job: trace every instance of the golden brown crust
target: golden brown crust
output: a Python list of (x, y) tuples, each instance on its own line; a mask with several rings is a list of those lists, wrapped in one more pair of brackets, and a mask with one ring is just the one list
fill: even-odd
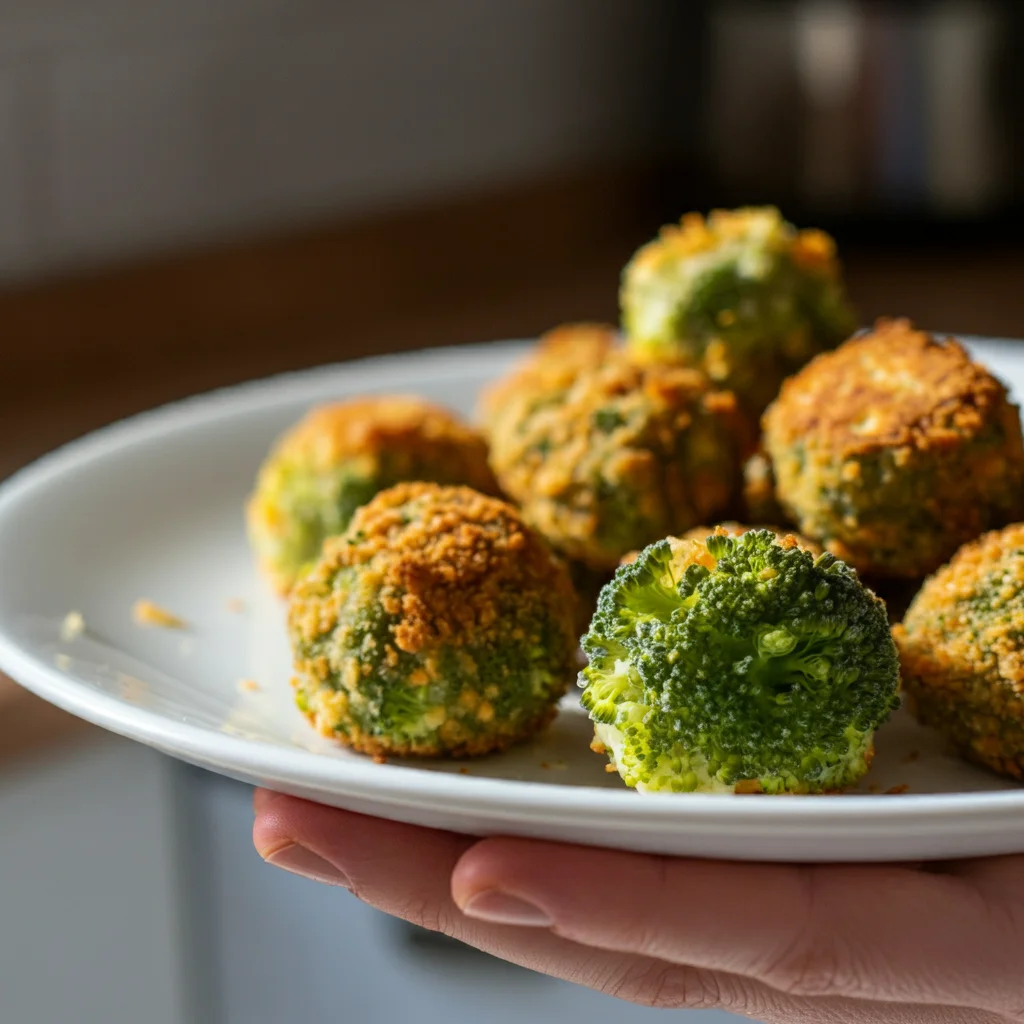
[(838, 277), (840, 270), (834, 239), (819, 229), (798, 230), (786, 223), (775, 207), (744, 207), (736, 209), (713, 209), (706, 218), (700, 212), (691, 212), (684, 215), (678, 224), (667, 225), (661, 229), (657, 238), (641, 249), (636, 258), (637, 265), (642, 267), (693, 256), (716, 249), (724, 243), (745, 240), (757, 234), (779, 248), (787, 248), (794, 263), (807, 272), (830, 278)]
[(351, 457), (374, 457), (399, 449), (413, 460), (436, 461), (439, 453), (451, 451), (474, 472), (476, 489), (497, 492), (487, 464), (486, 443), (480, 434), (448, 410), (412, 396), (386, 395), (359, 398), (314, 408), (280, 440), (274, 454), (288, 461), (308, 463), (314, 467), (333, 467)]
[(526, 357), (506, 375), (482, 391), (479, 403), (480, 420), (489, 425), (509, 400), (521, 392), (554, 391), (569, 389), (579, 372), (585, 372), (598, 365), (617, 348), (617, 332), (611, 325), (587, 322), (562, 324), (544, 333)]
[[(382, 607), (397, 620), (392, 632), (397, 649), (415, 654), (444, 645), (476, 645), (522, 628), (508, 621), (509, 595), (543, 593), (565, 609), (566, 631), (571, 637), (574, 596), (568, 574), (509, 504), (466, 488), (414, 483), (401, 484), (382, 492), (356, 513), (345, 536), (326, 542), (322, 559), (310, 578), (310, 589), (317, 592), (340, 568), (373, 564)], [(305, 601), (300, 596), (293, 603), (292, 625), (307, 639), (325, 631), (324, 608), (321, 600)], [(421, 502), (416, 521), (408, 522), (401, 509), (414, 500)]]
[(961, 445), (989, 427), (997, 410), (1006, 402), (1006, 389), (982, 366), (973, 362), (965, 349), (953, 338), (941, 340), (913, 328), (907, 319), (880, 319), (871, 333), (850, 340), (836, 350), (817, 356), (803, 370), (785, 382), (779, 397), (765, 414), (764, 425), (775, 446), (797, 442), (827, 448), (839, 460), (884, 449), (899, 448), (926, 450)]

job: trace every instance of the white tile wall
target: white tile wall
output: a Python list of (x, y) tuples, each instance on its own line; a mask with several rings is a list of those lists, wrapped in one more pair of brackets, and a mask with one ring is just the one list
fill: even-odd
[[(35, 108), (32, 121), (47, 163), (35, 177), (45, 190), (34, 231), (50, 265), (78, 264), (301, 220), (324, 211), (343, 212), (408, 201), (430, 194), (489, 184), (594, 160), (627, 156), (650, 141), (643, 67), (654, 41), (644, 6), (571, 0), (453, 0), (325, 3), (320, 0), (155, 0), (144, 6), (122, 0), (92, 0), (89, 19), (68, 0), (23, 1), (0, 10), (0, 73), (13, 52), (46, 104)], [(0, 133), (3, 127), (2, 81), (0, 77)], [(6, 190), (0, 151), (0, 192)]]

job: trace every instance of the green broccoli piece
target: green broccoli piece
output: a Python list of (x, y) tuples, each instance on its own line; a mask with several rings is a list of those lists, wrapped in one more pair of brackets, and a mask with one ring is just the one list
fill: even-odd
[(736, 537), (714, 534), (706, 542), (663, 540), (648, 546), (632, 564), (622, 566), (602, 592), (594, 618), (581, 646), (590, 661), (579, 677), (583, 703), (595, 725), (595, 734), (627, 784), (641, 790), (790, 793), (831, 792), (856, 782), (870, 767), (874, 732), (898, 705), (899, 665), (883, 602), (863, 586), (854, 571), (830, 554), (815, 555), (778, 538), (772, 531), (757, 529)]

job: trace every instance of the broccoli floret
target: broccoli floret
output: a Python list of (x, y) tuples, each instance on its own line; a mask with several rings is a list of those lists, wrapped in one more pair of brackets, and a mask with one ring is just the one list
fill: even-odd
[(704, 542), (669, 539), (648, 546), (633, 563), (622, 566), (601, 594), (596, 614), (581, 644), (590, 662), (580, 675), (582, 702), (595, 724), (596, 740), (607, 752), (627, 784), (641, 790), (701, 791), (826, 792), (850, 785), (867, 771), (873, 752), (873, 733), (898, 705), (898, 662), (883, 603), (861, 583), (854, 571), (828, 553), (817, 556), (760, 528), (735, 537), (718, 530)]

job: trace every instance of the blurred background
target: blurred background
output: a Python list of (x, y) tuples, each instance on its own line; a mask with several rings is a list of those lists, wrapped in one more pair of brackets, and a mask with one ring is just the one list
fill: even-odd
[[(382, 352), (532, 334), (567, 318), (615, 319), (618, 273), (636, 246), (688, 209), (772, 201), (792, 220), (835, 232), (863, 318), (904, 313), (930, 329), (1023, 337), (1022, 156), (1024, 13), (1017, 3), (980, 0), (893, 3), (834, 0), (487, 0), (0, 0), (0, 477), (63, 441), (122, 416), (201, 390), (284, 370)], [(640, 1021), (656, 1015), (522, 971), (379, 917), (350, 898), (264, 868), (250, 848), (248, 792), (72, 722), (0, 679), (0, 1019), (11, 1024), (212, 1024), (381, 1019), (407, 1011), (425, 1024), (443, 1020)]]

